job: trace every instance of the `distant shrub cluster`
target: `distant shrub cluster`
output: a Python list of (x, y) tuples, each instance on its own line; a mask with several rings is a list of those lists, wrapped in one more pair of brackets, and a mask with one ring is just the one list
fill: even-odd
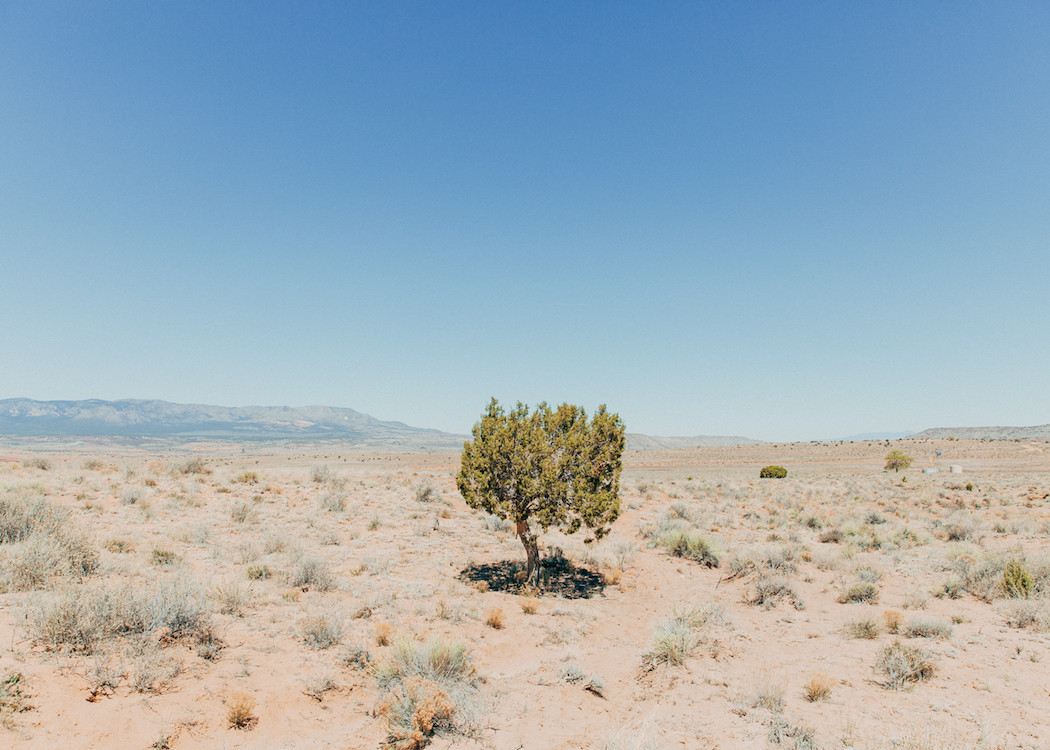
[(760, 478), (767, 478), (782, 479), (787, 477), (787, 471), (784, 467), (776, 465), (770, 465), (761, 469), (760, 474)]

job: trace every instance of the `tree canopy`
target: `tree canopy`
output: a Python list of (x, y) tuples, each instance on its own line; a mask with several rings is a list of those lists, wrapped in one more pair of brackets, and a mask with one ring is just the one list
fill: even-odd
[(909, 456), (899, 450), (894, 450), (887, 453), (886, 460), (885, 469), (897, 472), (902, 469), (907, 469), (912, 463), (913, 459)]
[(539, 586), (539, 562), (538, 539), (533, 524), (544, 531), (554, 527), (570, 535), (585, 527), (597, 539), (605, 535), (619, 514), (619, 483), (625, 439), (621, 418), (600, 406), (589, 421), (584, 408), (564, 403), (554, 411), (544, 402), (531, 411), (520, 402), (508, 413), (494, 397), (480, 420), (473, 428), (473, 439), (465, 444), (456, 485), (469, 505), (515, 523), (515, 530), (525, 547), (527, 558), (525, 584)]

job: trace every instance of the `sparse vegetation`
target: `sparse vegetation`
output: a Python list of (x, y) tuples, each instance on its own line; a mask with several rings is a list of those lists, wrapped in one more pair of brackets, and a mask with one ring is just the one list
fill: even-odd
[[(687, 468), (648, 454), (627, 483), (624, 526), (602, 542), (541, 538), (545, 593), (520, 585), (523, 564), (506, 559), (516, 521), (470, 512), (457, 498), (416, 498), (422, 489), (444, 487), (454, 474), (439, 457), (298, 455), (238, 458), (233, 452), (201, 454), (214, 476), (172, 473), (171, 459), (115, 456), (91, 471), (81, 468), (82, 456), (55, 458), (48, 473), (0, 459), (0, 611), (9, 661), (0, 676), (22, 673), (16, 685), (0, 684), (0, 722), (31, 744), (36, 732), (61, 738), (49, 705), (87, 698), (100, 719), (161, 701), (136, 720), (148, 723), (139, 746), (176, 747), (190, 739), (170, 710), (190, 706), (234, 744), (250, 742), (226, 717), (234, 691), (259, 699), (243, 728), (263, 724), (265, 744), (315, 739), (293, 734), (357, 705), (361, 729), (392, 747), (420, 747), (448, 733), (447, 743), (491, 744), (493, 726), (506, 741), (654, 749), (677, 744), (703, 700), (748, 722), (735, 728), (739, 741), (796, 749), (820, 747), (878, 747), (910, 737), (908, 723), (941, 720), (936, 708), (959, 680), (994, 697), (981, 705), (996, 729), (983, 746), (970, 728), (959, 734), (959, 747), (1013, 747), (1046, 723), (1034, 713), (1023, 726), (1007, 719), (1021, 715), (1047, 661), (1043, 636), (1050, 631), (1050, 498), (1043, 474), (995, 472), (961, 455), (981, 473), (980, 490), (968, 493), (955, 477), (924, 474), (905, 487), (892, 475), (869, 471), (888, 449), (836, 447), (845, 461), (866, 454), (869, 472), (809, 470), (820, 450), (796, 445), (752, 449), (774, 460), (782, 454), (808, 468), (789, 482), (762, 482), (747, 468), (722, 466), (730, 451), (699, 453), (711, 466)], [(435, 631), (485, 645), (477, 668), (494, 675), (491, 703), (476, 672), (465, 689), (417, 673), (376, 692), (368, 686), (403, 640), (419, 651)], [(546, 725), (526, 739), (515, 716), (534, 720), (552, 693), (582, 707), (570, 741), (563, 728)], [(882, 736), (880, 688), (915, 688), (907, 719)], [(677, 591), (703, 591), (721, 604), (660, 610)], [(639, 694), (661, 702), (661, 720), (651, 722), (634, 707)], [(336, 473), (315, 485), (307, 472), (323, 457)], [(922, 681), (937, 678), (937, 658), (946, 658), (944, 684), (929, 693)], [(303, 716), (268, 720), (289, 699)], [(86, 722), (78, 729), (86, 743), (106, 744)], [(646, 623), (642, 641), (619, 627)], [(876, 670), (871, 681), (856, 673), (858, 662)], [(1030, 447), (1017, 453), (1030, 463), (1041, 459)], [(697, 728), (698, 743), (719, 740)], [(258, 486), (237, 480), (254, 470)], [(998, 452), (966, 443), (959, 450)], [(854, 596), (856, 585), (879, 596)], [(817, 542), (832, 531), (838, 544)], [(610, 664), (637, 666), (632, 675)]]
[(651, 670), (661, 665), (678, 666), (684, 662), (701, 641), (701, 632), (707, 624), (721, 620), (721, 609), (715, 605), (695, 605), (675, 608), (670, 619), (658, 626), (654, 632), (651, 645), (643, 655), (643, 669)]
[(196, 583), (184, 576), (165, 576), (156, 580), (143, 591), (134, 591), (122, 586), (70, 587), (34, 598), (28, 604), (25, 618), (30, 636), (33, 641), (50, 649), (67, 649), (91, 654), (111, 639), (154, 634), (163, 631), (164, 636), (172, 640), (185, 639), (199, 641), (212, 636), (211, 622), (206, 596)]
[(771, 609), (785, 599), (795, 604), (800, 602), (798, 595), (788, 578), (782, 575), (766, 575), (758, 577), (752, 584), (748, 601), (752, 605), (761, 606), (767, 609)]

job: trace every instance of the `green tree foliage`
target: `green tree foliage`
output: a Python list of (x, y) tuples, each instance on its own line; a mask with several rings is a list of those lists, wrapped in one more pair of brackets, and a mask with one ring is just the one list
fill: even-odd
[(521, 403), (507, 413), (494, 398), (473, 430), (473, 440), (465, 444), (456, 485), (469, 505), (515, 523), (515, 530), (527, 552), (526, 585), (539, 586), (539, 559), (537, 527), (545, 531), (553, 527), (571, 535), (584, 526), (597, 538), (604, 536), (619, 513), (619, 485), (625, 441), (624, 424), (602, 404), (589, 421), (584, 408), (563, 404), (553, 411), (543, 402), (532, 411)]
[(887, 470), (891, 469), (897, 472), (903, 469), (907, 469), (912, 463), (913, 459), (899, 450), (892, 450), (886, 456), (886, 463), (884, 468)]

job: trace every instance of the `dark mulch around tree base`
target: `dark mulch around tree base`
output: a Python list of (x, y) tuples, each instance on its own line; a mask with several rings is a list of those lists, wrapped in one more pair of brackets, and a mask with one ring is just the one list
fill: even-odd
[[(553, 558), (542, 561), (540, 574), (541, 586), (541, 594), (559, 596), (570, 599), (587, 599), (599, 594), (604, 595), (605, 582), (601, 575), (588, 569), (576, 566), (563, 558)], [(505, 560), (492, 563), (480, 563), (469, 565), (457, 576), (459, 580), (473, 584), (485, 582), (492, 591), (509, 592), (514, 593), (523, 590), (520, 580), (524, 577), (525, 564), (519, 561)]]

